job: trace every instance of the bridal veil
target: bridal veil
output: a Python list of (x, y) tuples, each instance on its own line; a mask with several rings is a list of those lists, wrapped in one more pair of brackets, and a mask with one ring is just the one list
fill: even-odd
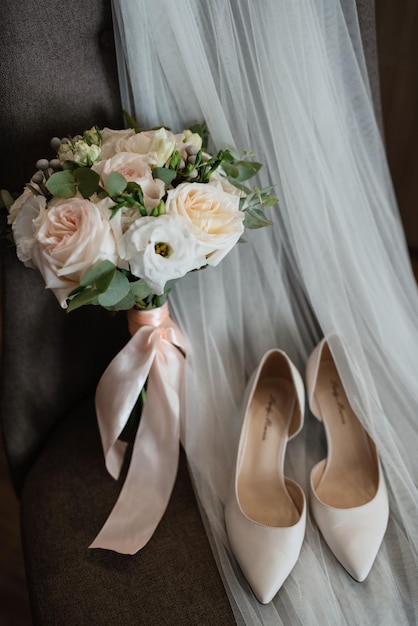
[[(170, 297), (170, 309), (193, 347), (187, 370), (183, 422), (184, 444), (207, 532), (238, 623), (296, 625), (409, 624), (418, 623), (418, 454), (418, 299), (372, 101), (354, 0), (152, 0), (113, 0), (123, 104), (144, 128), (164, 124), (177, 132), (197, 121), (206, 120), (214, 147), (235, 146), (238, 151), (251, 150), (264, 165), (258, 177), (259, 186), (276, 185), (279, 207), (267, 210), (274, 226), (249, 233), (218, 267), (192, 273), (177, 284)], [(237, 416), (246, 382), (265, 350), (276, 346), (286, 351), (303, 373), (307, 357), (322, 335), (334, 332), (343, 336), (357, 365), (351, 372), (340, 355), (334, 355), (352, 405), (377, 445), (389, 488), (391, 518), (385, 538), (368, 580), (360, 584), (351, 579), (330, 553), (313, 522), (308, 520), (306, 537), (298, 563), (272, 603), (263, 607), (255, 600), (231, 553), (224, 527), (223, 504), (234, 461), (239, 427)], [(286, 474), (307, 488), (310, 470), (326, 454), (323, 428), (308, 414), (303, 432), (288, 446)]]

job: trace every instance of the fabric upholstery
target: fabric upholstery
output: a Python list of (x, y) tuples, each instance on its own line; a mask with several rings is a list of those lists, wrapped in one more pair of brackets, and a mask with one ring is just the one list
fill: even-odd
[(27, 560), (27, 579), (33, 603), (34, 623), (49, 626), (63, 625), (80, 626), (90, 624), (122, 625), (137, 624), (200, 624), (231, 624), (235, 623), (201, 520), (188, 474), (185, 457), (182, 453), (177, 481), (166, 513), (149, 543), (135, 556), (121, 555), (105, 550), (89, 550), (88, 546), (111, 510), (121, 484), (105, 474), (101, 446), (95, 422), (93, 403), (91, 397), (67, 416), (52, 435), (26, 481), (22, 502), (22, 529)]
[[(42, 157), (53, 158), (49, 142), (53, 136), (73, 135), (95, 124), (121, 128), (123, 121), (119, 96), (115, 53), (113, 47), (110, 1), (95, 0), (87, 3), (78, 0), (68, 3), (24, 1), (17, 3), (7, 1), (0, 4), (0, 21), (2, 28), (0, 63), (1, 112), (0, 119), (0, 135), (3, 148), (0, 152), (0, 188), (20, 192), (35, 170), (35, 162)], [(24, 268), (17, 260), (13, 250), (7, 249), (3, 257), (3, 368), (2, 401), (3, 425), (8, 456), (16, 489), (20, 491), (25, 475), (53, 425), (68, 407), (75, 404), (92, 388), (104, 366), (124, 342), (123, 319), (111, 320), (105, 312), (94, 309), (82, 311), (80, 315), (64, 315), (51, 292), (45, 292), (41, 278), (37, 272)]]

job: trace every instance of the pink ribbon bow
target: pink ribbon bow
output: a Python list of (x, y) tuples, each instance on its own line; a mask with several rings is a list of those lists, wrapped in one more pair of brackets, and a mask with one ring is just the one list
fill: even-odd
[(147, 395), (134, 443), (130, 464), (125, 481), (117, 501), (107, 520), (90, 547), (110, 549), (125, 554), (134, 554), (149, 541), (165, 511), (174, 485), (179, 459), (180, 427), (180, 386), (183, 377), (187, 342), (180, 330), (169, 316), (168, 305), (145, 311), (128, 311), (129, 329), (133, 337), (115, 357), (105, 371), (99, 382), (96, 393), (96, 410), (107, 470), (115, 479), (119, 477), (127, 444), (118, 439), (147, 380)]

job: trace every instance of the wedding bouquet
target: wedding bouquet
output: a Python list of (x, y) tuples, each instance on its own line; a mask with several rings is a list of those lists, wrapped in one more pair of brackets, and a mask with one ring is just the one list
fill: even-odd
[(204, 127), (196, 126), (175, 134), (164, 127), (140, 131), (132, 119), (132, 127), (125, 130), (91, 128), (78, 137), (51, 140), (57, 158), (38, 160), (36, 171), (22, 193), (10, 206), (9, 217), (18, 256), (23, 263), (40, 271), (47, 287), (54, 292), (62, 307), (69, 311), (91, 303), (112, 311), (127, 310), (131, 338), (103, 373), (96, 390), (95, 405), (107, 470), (118, 479), (123, 463), (126, 443), (121, 436), (131, 422), (135, 407), (141, 405), (141, 419), (135, 435), (129, 469), (122, 489), (113, 510), (91, 546), (132, 554), (143, 547), (152, 535), (167, 506), (177, 471), (180, 439), (181, 389), (188, 343), (168, 312), (167, 297), (173, 283), (190, 272), (218, 264), (242, 237), (245, 228), (257, 228), (271, 224), (261, 209), (277, 202), (270, 189), (248, 188), (247, 183), (261, 167), (248, 152), (241, 157), (231, 148), (212, 154), (207, 151), (207, 134)]
[(195, 270), (218, 264), (240, 239), (245, 228), (256, 228), (270, 224), (260, 207), (274, 205), (277, 201), (270, 189), (247, 188), (246, 181), (257, 173), (261, 165), (253, 161), (249, 152), (242, 159), (230, 148), (213, 155), (206, 151), (207, 134), (203, 126), (196, 126), (176, 134), (165, 128), (141, 131), (132, 120), (132, 129), (118, 130), (93, 128), (74, 138), (54, 139), (50, 142), (57, 155), (53, 160), (41, 159), (36, 163), (37, 171), (10, 208), (9, 218), (19, 259), (27, 266), (37, 268), (43, 276), (46, 286), (54, 292), (62, 307), (70, 311), (87, 304), (99, 305), (112, 311), (155, 308), (163, 304), (174, 281)]

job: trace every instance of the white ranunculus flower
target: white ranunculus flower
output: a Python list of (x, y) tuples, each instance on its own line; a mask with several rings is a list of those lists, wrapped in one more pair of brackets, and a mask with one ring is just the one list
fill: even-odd
[(133, 152), (141, 156), (146, 163), (153, 167), (162, 167), (171, 156), (176, 147), (175, 135), (164, 128), (156, 130), (146, 131), (138, 133), (122, 142), (119, 146), (122, 151)]
[(185, 219), (179, 216), (162, 215), (157, 217), (143, 217), (134, 222), (124, 235), (120, 248), (120, 256), (129, 262), (131, 272), (146, 282), (154, 294), (162, 296), (167, 281), (180, 278), (193, 270), (206, 265), (206, 259), (196, 242), (191, 232), (191, 226)]
[(89, 145), (93, 144), (98, 146), (101, 144), (101, 140), (102, 136), (101, 131), (95, 126), (90, 129), (85, 131), (83, 134), (85, 141), (90, 144)]
[(101, 151), (99, 146), (94, 144), (89, 145), (83, 140), (79, 140), (74, 144), (73, 157), (74, 161), (82, 165), (90, 165), (96, 161), (100, 155)]
[(123, 141), (132, 136), (135, 135), (134, 129), (114, 130), (106, 127), (100, 132), (102, 133), (101, 156), (102, 159), (108, 159), (112, 157), (119, 152), (124, 151), (120, 149), (120, 146)]
[(58, 151), (57, 155), (59, 160), (63, 163), (66, 161), (72, 161), (74, 157), (72, 146), (68, 143), (62, 143), (59, 148)]
[(145, 208), (151, 210), (158, 205), (160, 201), (165, 194), (165, 186), (162, 180), (153, 178), (150, 167), (144, 161), (140, 155), (130, 152), (122, 152), (106, 160), (95, 163), (91, 168), (99, 174), (101, 186), (106, 189), (106, 182), (107, 178), (111, 172), (118, 172), (123, 175), (128, 182), (135, 182), (140, 185), (144, 196), (144, 200)]
[(208, 265), (217, 265), (235, 245), (244, 231), (244, 215), (239, 209), (239, 197), (226, 192), (216, 186), (200, 183), (183, 183), (174, 189), (168, 191), (166, 203), (166, 213), (170, 215), (179, 215), (185, 218), (191, 225), (193, 229), (193, 235), (202, 247), (206, 256)]
[(33, 259), (44, 279), (46, 287), (53, 290), (62, 307), (66, 308), (66, 300), (70, 292), (77, 287), (83, 274), (99, 261), (108, 260), (117, 265), (119, 261), (115, 231), (110, 219), (112, 202), (109, 197), (95, 204), (83, 198), (54, 199), (47, 209), (42, 210), (33, 224), (35, 232), (35, 244), (32, 249)]
[(35, 196), (30, 190), (26, 189), (24, 193), (17, 199), (10, 209), (11, 213), (10, 218), (13, 215), (12, 229), (18, 258), (28, 267), (36, 267), (33, 261), (33, 249), (36, 244), (34, 223), (41, 213), (45, 212), (46, 202), (45, 197), (41, 195)]

